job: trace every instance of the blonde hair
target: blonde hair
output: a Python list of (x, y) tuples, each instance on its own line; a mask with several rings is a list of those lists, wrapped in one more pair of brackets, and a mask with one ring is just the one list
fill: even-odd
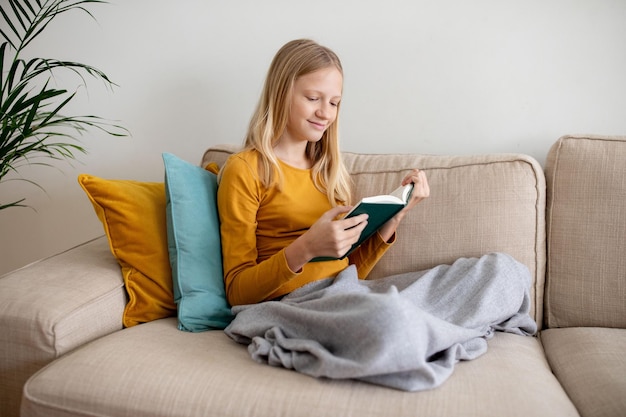
[[(264, 187), (281, 186), (282, 173), (273, 149), (286, 129), (294, 83), (301, 76), (332, 66), (336, 67), (343, 76), (343, 71), (340, 60), (332, 50), (307, 39), (289, 41), (276, 54), (269, 68), (260, 99), (251, 119), (244, 145), (245, 149), (255, 149), (259, 154), (259, 176)], [(319, 190), (327, 195), (330, 202), (334, 207), (337, 203), (350, 204), (349, 175), (342, 161), (339, 147), (338, 118), (328, 127), (319, 141), (308, 143), (306, 150), (308, 158), (313, 162), (312, 170), (314, 184)]]

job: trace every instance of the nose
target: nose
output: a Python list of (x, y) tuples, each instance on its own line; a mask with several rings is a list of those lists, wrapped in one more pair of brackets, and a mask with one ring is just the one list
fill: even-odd
[(328, 119), (331, 117), (332, 111), (332, 107), (330, 103), (325, 103), (321, 102), (315, 113), (316, 116), (322, 119)]

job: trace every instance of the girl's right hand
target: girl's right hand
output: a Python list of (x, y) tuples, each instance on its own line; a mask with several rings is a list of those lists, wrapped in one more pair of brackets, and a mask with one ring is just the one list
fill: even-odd
[(357, 242), (367, 223), (367, 215), (363, 214), (349, 218), (336, 219), (337, 217), (350, 211), (352, 206), (337, 206), (324, 213), (308, 230), (285, 249), (285, 254), (288, 264), (292, 271), (297, 272), (309, 261), (316, 257), (331, 257), (338, 258), (346, 254), (353, 244)]

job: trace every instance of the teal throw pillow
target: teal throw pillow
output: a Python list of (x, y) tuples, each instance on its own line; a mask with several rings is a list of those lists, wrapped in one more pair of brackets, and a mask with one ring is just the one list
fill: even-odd
[(162, 153), (165, 169), (166, 214), (168, 249), (172, 273), (174, 300), (177, 305), (178, 329), (186, 331), (195, 332), (225, 328), (233, 318), (230, 308), (226, 299), (223, 276), (219, 222), (216, 199), (217, 191), (217, 179), (216, 175), (200, 167), (189, 163), (169, 153)]

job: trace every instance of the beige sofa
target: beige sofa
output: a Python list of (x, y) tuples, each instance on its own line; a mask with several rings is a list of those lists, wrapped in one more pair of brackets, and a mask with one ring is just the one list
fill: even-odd
[[(360, 416), (626, 416), (626, 138), (569, 136), (559, 139), (551, 149), (544, 168), (532, 158), (515, 153), (472, 156), (394, 155), (344, 154), (359, 196), (385, 192), (400, 180), (406, 170), (415, 166), (427, 171), (433, 194), (404, 221), (396, 244), (374, 270), (371, 278), (448, 263), (459, 257), (478, 255), (491, 251), (506, 251), (528, 266), (532, 274), (532, 314), (541, 328), (537, 338), (498, 333), (489, 342), (488, 352), (474, 361), (458, 363), (452, 376), (439, 389), (410, 393), (354, 381), (317, 379), (252, 361), (245, 347), (234, 343), (220, 330), (193, 333), (177, 330), (176, 317), (164, 318), (122, 330), (121, 314), (128, 299), (119, 268), (105, 236), (8, 274), (0, 279), (0, 415), (32, 417), (77, 416)], [(210, 148), (203, 160), (222, 163), (233, 147)]]

